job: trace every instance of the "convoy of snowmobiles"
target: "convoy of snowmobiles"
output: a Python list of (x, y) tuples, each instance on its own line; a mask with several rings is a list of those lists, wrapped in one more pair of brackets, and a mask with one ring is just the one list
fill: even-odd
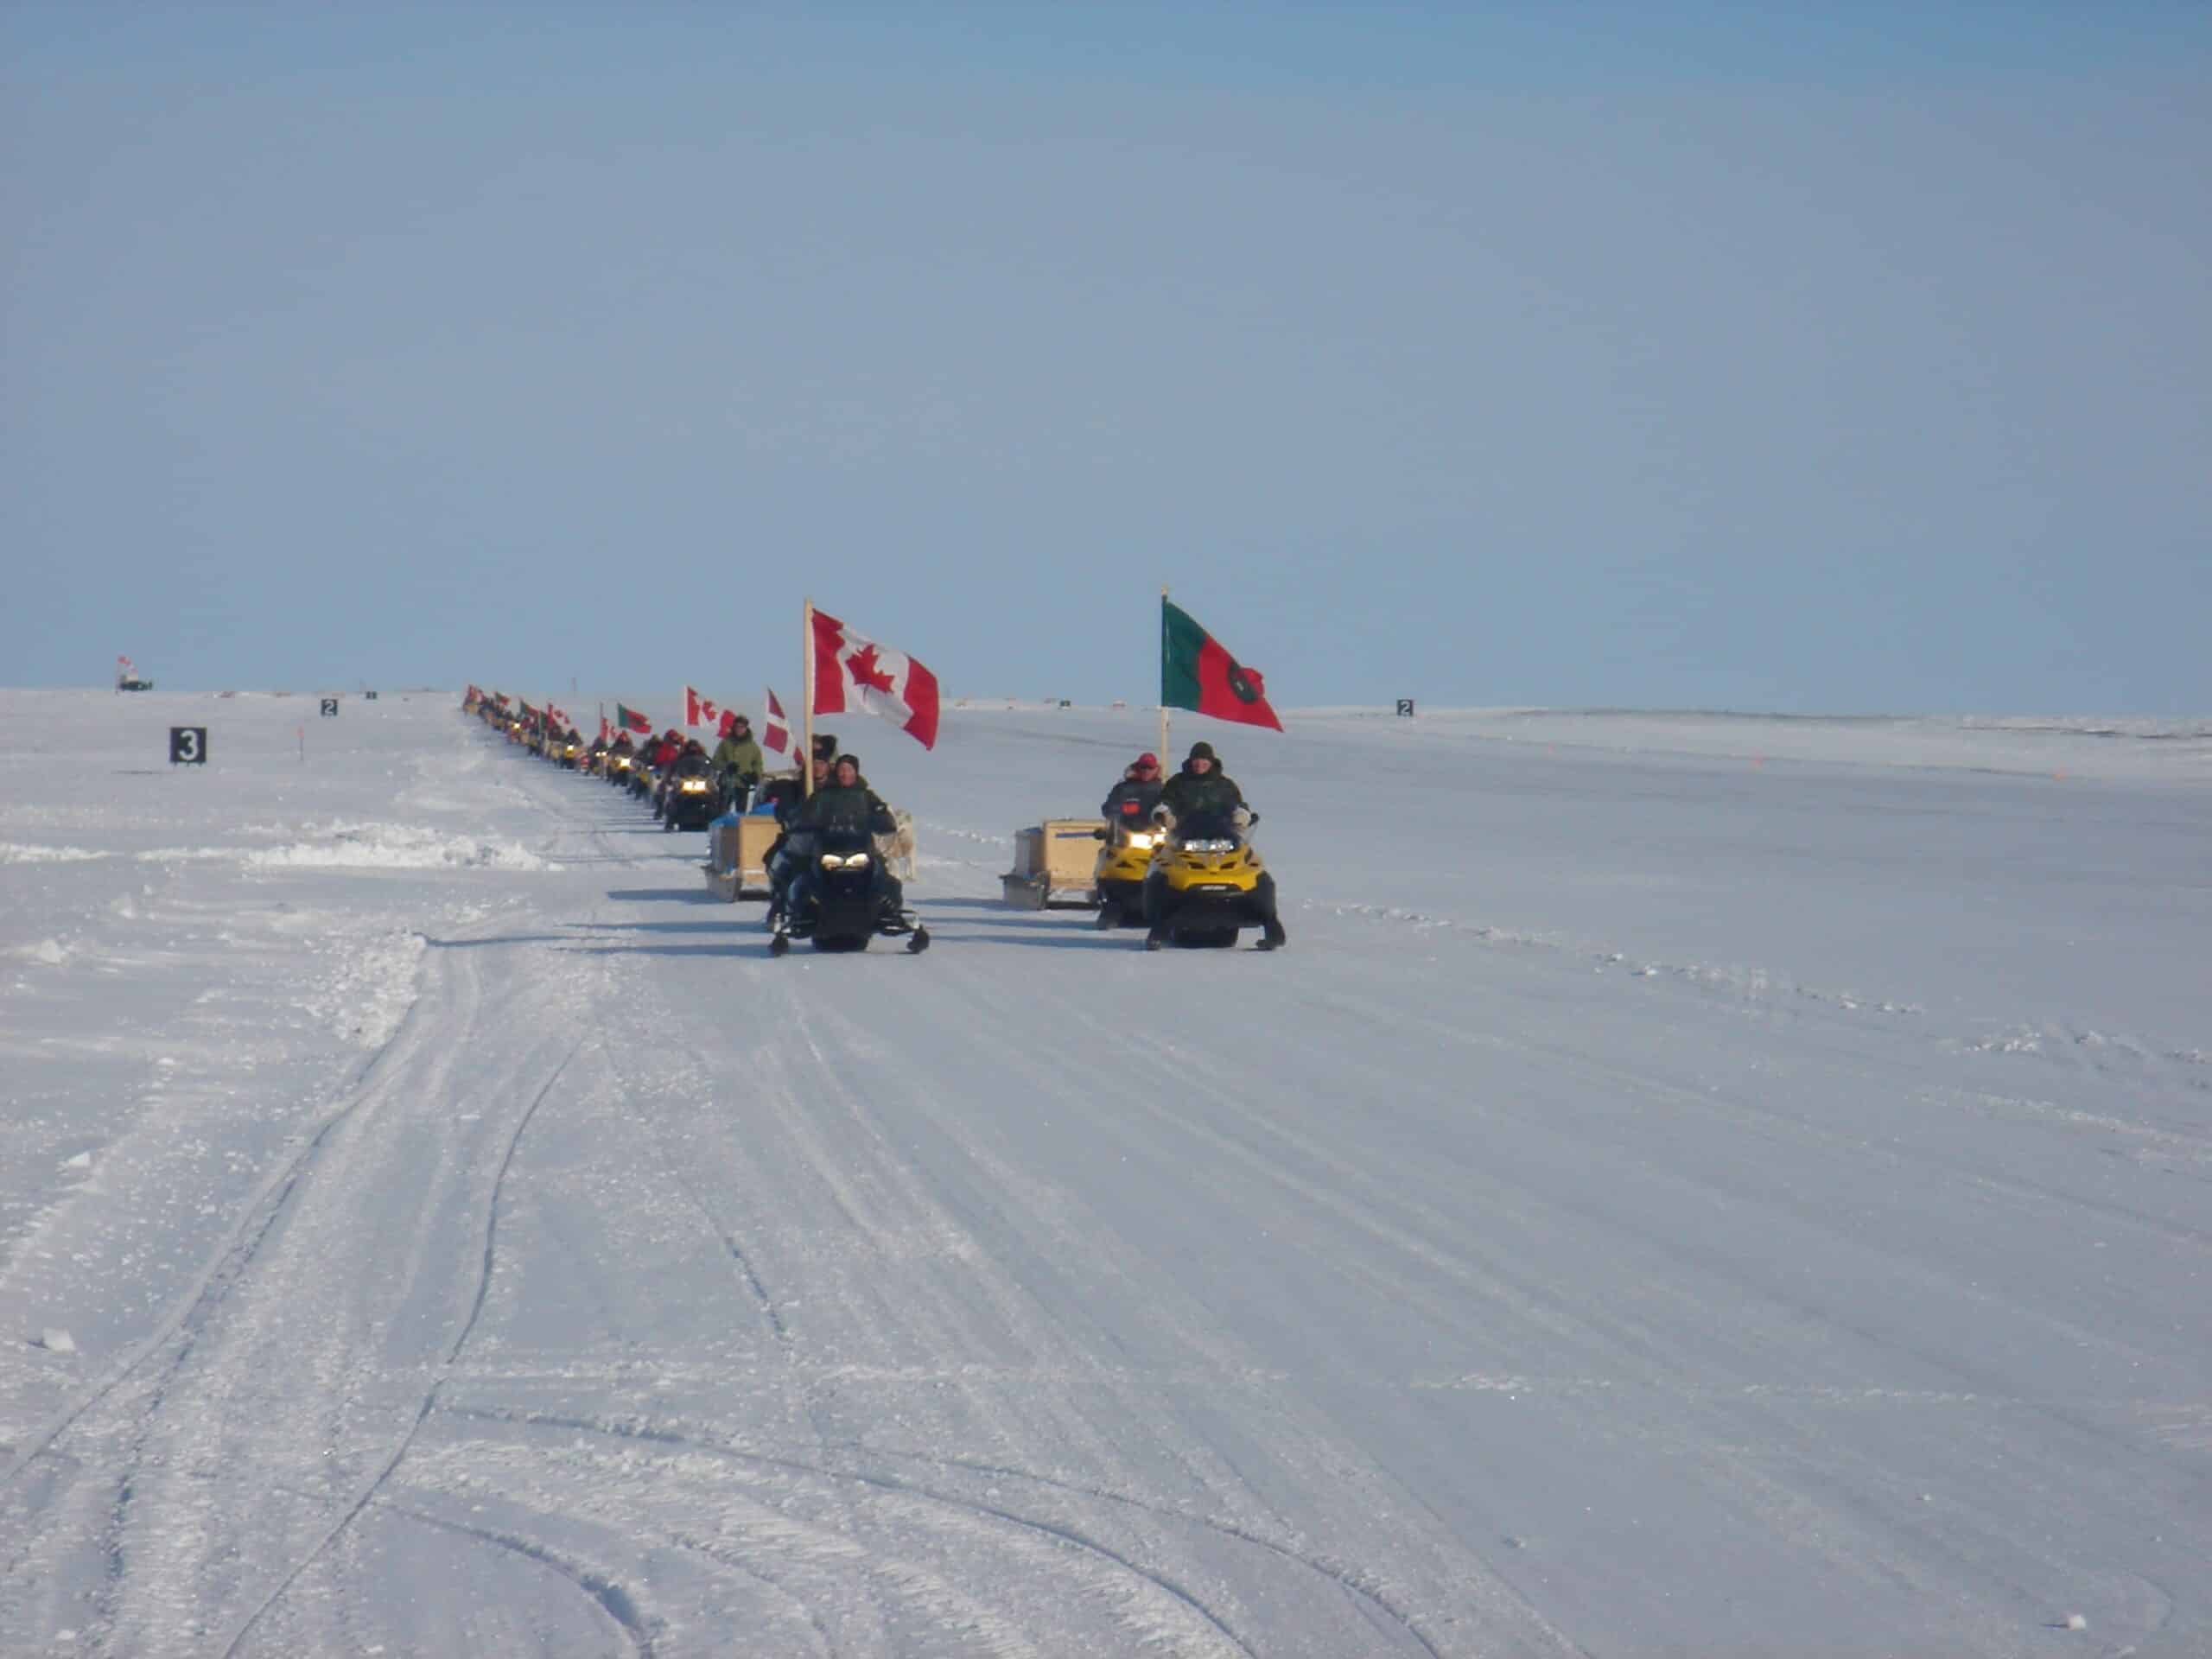
[[(912, 820), (878, 799), (831, 734), (817, 733), (809, 776), (797, 768), (764, 776), (715, 766), (699, 741), (673, 729), (635, 741), (626, 729), (587, 742), (556, 709), (539, 709), (472, 688), (463, 707), (509, 741), (566, 770), (597, 779), (645, 804), (665, 831), (709, 831), (708, 886), (721, 898), (766, 897), (770, 954), (782, 957), (800, 939), (823, 951), (864, 950), (874, 938), (902, 938), (909, 954), (929, 948), (929, 931), (906, 902), (895, 864), (912, 872)], [(1003, 880), (1007, 902), (1035, 908), (1071, 905), (1092, 911), (1097, 929), (1143, 926), (1145, 947), (1233, 948), (1245, 931), (1257, 931), (1256, 949), (1271, 951), (1286, 943), (1274, 881), (1249, 835), (1258, 821), (1206, 742), (1199, 741), (1174, 777), (1162, 780), (1157, 759), (1147, 753), (1127, 768), (1094, 819), (1050, 819), (1015, 835), (1015, 867)]]

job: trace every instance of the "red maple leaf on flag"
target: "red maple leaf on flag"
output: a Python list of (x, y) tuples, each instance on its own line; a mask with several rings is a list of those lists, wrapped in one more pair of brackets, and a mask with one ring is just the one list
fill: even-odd
[(871, 642), (845, 661), (855, 684), (888, 694), (894, 690), (895, 683), (892, 676), (880, 666), (875, 645)]

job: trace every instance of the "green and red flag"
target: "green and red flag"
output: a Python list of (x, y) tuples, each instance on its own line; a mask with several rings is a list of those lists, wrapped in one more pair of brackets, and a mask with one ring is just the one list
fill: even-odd
[(634, 733), (649, 734), (652, 731), (652, 724), (649, 717), (617, 702), (616, 722), (619, 727)]
[(1241, 664), (1192, 617), (1162, 597), (1161, 703), (1164, 708), (1186, 709), (1227, 721), (1283, 729), (1266, 696), (1263, 677), (1258, 670)]

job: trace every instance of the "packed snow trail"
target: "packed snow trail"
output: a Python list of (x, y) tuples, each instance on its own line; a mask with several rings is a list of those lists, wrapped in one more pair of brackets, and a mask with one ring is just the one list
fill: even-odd
[[(0, 1302), (21, 1335), (67, 1326), (79, 1352), (22, 1343), (0, 1370), (0, 1644), (149, 1655), (352, 1653), (1466, 1655), (1828, 1654), (2203, 1651), (2212, 1425), (2212, 1066), (2190, 974), (2209, 899), (2185, 827), (2206, 797), (2189, 742), (2065, 793), (2006, 758), (1978, 772), (1896, 765), (1894, 733), (1790, 766), (1653, 749), (1630, 718), (1537, 752), (1441, 722), (1422, 740), (1347, 717), (1225, 747), (1282, 883), (1290, 951), (1147, 955), (1077, 913), (1011, 912), (997, 898), (1012, 829), (1102, 794), (1135, 715), (969, 712), (927, 759), (878, 747), (877, 785), (920, 817), (930, 954), (768, 958), (758, 908), (706, 898), (695, 836), (664, 836), (625, 796), (530, 760), (437, 701), (364, 707), (302, 772), (245, 727), (221, 799), (181, 778), (63, 795), (6, 750), (11, 1123)], [(2047, 933), (2068, 949), (1984, 974), (1990, 942)], [(1356, 821), (1314, 805), (1346, 785)], [(2016, 855), (1975, 861), (1994, 829)]]

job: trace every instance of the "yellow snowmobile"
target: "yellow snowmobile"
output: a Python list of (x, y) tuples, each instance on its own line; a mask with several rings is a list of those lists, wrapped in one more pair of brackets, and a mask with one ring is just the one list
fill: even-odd
[(1142, 819), (1112, 823), (1095, 831), (1102, 843), (1093, 874), (1099, 908), (1095, 925), (1102, 930), (1141, 922), (1144, 917), (1144, 883), (1165, 834), (1159, 825)]
[(1164, 944), (1233, 948), (1241, 928), (1261, 927), (1265, 932), (1259, 948), (1272, 950), (1284, 941), (1276, 910), (1274, 883), (1244, 832), (1258, 817), (1249, 814), (1242, 826), (1230, 814), (1196, 815), (1169, 823), (1153, 854), (1143, 891), (1147, 949), (1160, 949)]

